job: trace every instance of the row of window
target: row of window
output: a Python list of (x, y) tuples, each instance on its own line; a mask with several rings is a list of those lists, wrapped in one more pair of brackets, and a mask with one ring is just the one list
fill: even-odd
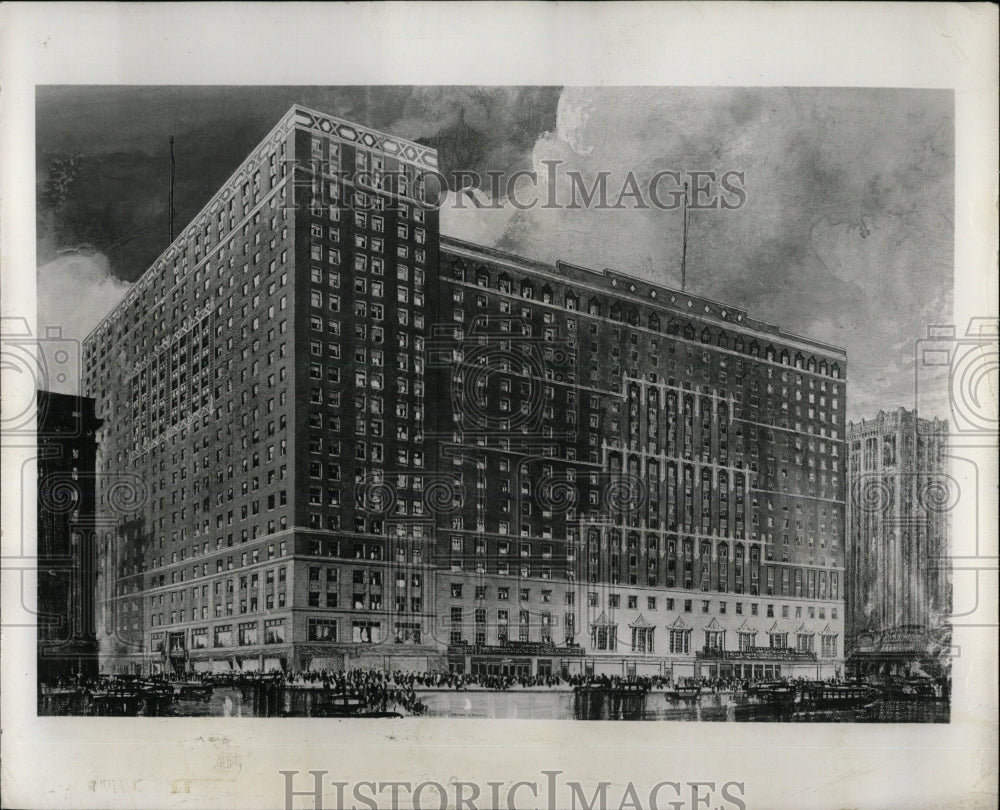
[[(787, 349), (768, 344), (762, 345), (754, 339), (746, 340), (739, 334), (732, 336), (723, 329), (705, 326), (698, 330), (692, 322), (668, 318), (665, 325), (662, 319), (668, 317), (652, 310), (642, 319), (638, 308), (615, 300), (608, 305), (606, 300), (593, 296), (586, 304), (586, 314), (627, 323), (631, 326), (644, 326), (652, 331), (664, 331), (668, 334), (758, 357), (774, 362), (839, 379), (841, 375), (841, 364), (797, 353), (793, 356)], [(501, 293), (509, 295), (516, 294), (525, 299), (535, 299), (535, 282), (527, 277), (516, 283), (504, 272), (497, 273), (494, 286), (491, 271), (481, 266), (468, 274), (463, 260), (459, 259), (452, 262), (453, 275), (456, 280), (465, 281), (467, 275), (480, 287), (499, 289)], [(570, 311), (581, 310), (581, 298), (571, 290), (565, 292), (562, 307)], [(551, 286), (545, 282), (540, 289), (540, 299), (543, 304), (555, 305), (555, 294)]]

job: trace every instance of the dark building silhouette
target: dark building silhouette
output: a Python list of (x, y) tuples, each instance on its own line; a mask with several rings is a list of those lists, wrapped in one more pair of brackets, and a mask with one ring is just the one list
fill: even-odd
[(38, 391), (38, 590), (37, 662), (39, 683), (52, 685), (61, 679), (95, 676), (98, 667), (95, 615), (96, 566), (95, 531), (95, 478), (96, 432), (102, 422), (94, 417), (94, 399), (42, 391)]

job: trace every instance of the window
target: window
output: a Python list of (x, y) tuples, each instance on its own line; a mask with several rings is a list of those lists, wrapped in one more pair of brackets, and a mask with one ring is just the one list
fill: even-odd
[(673, 654), (690, 654), (690, 644), (691, 630), (685, 630), (671, 629), (669, 639), (669, 652)]
[(497, 609), (497, 632), (498, 642), (503, 643), (507, 642), (509, 637), (508, 625), (509, 623), (509, 612), (505, 609)]
[(276, 619), (274, 620), (266, 620), (264, 623), (264, 644), (284, 643), (285, 639), (285, 619)]
[(352, 641), (355, 643), (376, 644), (381, 642), (381, 623), (369, 621), (352, 621)]
[(631, 648), (633, 652), (654, 652), (654, 636), (655, 628), (639, 627), (631, 627)]
[(705, 643), (704, 648), (707, 650), (720, 650), (724, 648), (724, 631), (716, 631), (705, 631)]
[(338, 637), (338, 624), (336, 620), (328, 619), (310, 618), (308, 626), (309, 641), (336, 642)]
[(256, 622), (253, 623), (239, 625), (239, 633), (238, 638), (240, 646), (255, 645), (259, 643), (258, 632), (258, 626)]
[(232, 646), (232, 625), (220, 625), (215, 627), (214, 634), (214, 647), (227, 647)]
[(591, 645), (594, 650), (615, 650), (617, 647), (617, 625), (604, 625), (594, 624), (591, 629)]

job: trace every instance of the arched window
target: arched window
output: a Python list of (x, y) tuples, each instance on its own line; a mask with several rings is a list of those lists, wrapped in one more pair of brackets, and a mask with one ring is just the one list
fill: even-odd
[(648, 320), (648, 329), (655, 331), (659, 331), (660, 327), (660, 321), (656, 313), (650, 313)]
[(588, 312), (592, 315), (601, 316), (601, 304), (597, 298), (592, 298), (588, 303)]

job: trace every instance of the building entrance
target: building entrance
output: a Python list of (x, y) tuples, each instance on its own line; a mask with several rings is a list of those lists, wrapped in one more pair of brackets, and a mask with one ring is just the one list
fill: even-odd
[(525, 677), (531, 675), (531, 659), (498, 659), (473, 657), (471, 664), (471, 671), (473, 675), (501, 676), (506, 677)]

